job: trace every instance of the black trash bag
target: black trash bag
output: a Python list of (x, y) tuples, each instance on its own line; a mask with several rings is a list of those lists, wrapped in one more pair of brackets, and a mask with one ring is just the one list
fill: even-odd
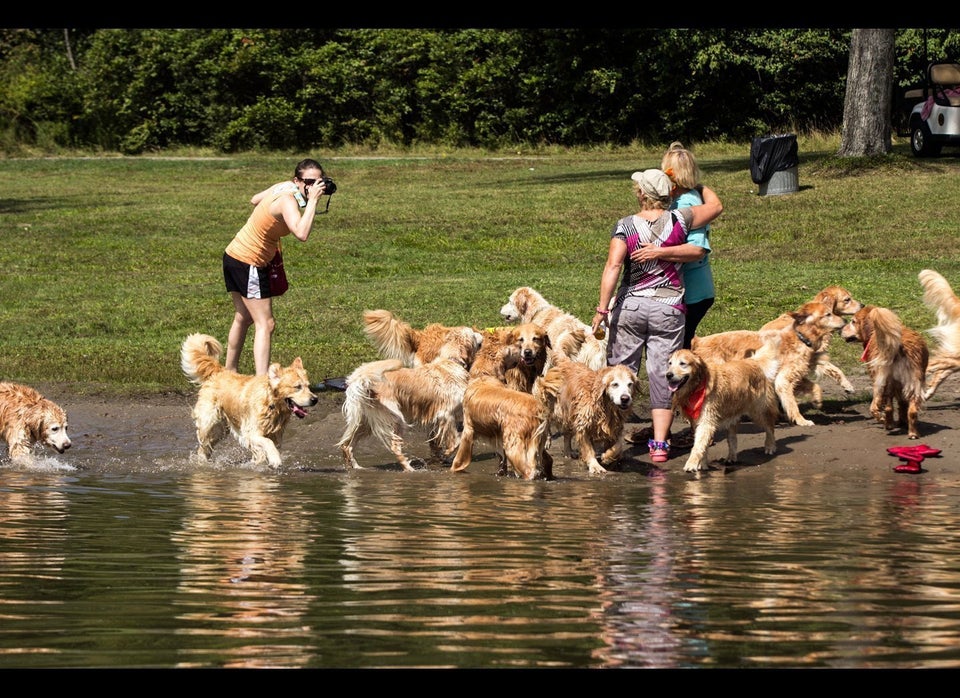
[(335, 378), (328, 378), (320, 381), (310, 386), (311, 391), (316, 392), (322, 392), (330, 390), (345, 391), (347, 390), (346, 377), (337, 377)]
[(775, 173), (797, 167), (799, 163), (798, 157), (797, 136), (792, 134), (757, 137), (752, 138), (751, 145), (750, 167), (752, 181), (756, 184), (767, 183)]

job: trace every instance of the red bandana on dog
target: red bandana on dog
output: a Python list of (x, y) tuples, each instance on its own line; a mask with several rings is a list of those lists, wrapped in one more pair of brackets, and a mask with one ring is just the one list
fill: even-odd
[(865, 362), (870, 361), (869, 352), (873, 337), (872, 336), (864, 346), (864, 349), (860, 359), (861, 362)]
[(690, 395), (685, 404), (682, 405), (682, 409), (685, 415), (693, 420), (698, 419), (702, 410), (706, 395), (706, 380), (704, 380)]

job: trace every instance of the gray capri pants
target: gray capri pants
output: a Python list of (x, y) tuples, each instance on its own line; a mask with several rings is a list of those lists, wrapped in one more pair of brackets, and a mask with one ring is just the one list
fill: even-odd
[(670, 356), (673, 352), (682, 348), (685, 323), (684, 313), (679, 307), (663, 303), (648, 297), (628, 296), (611, 311), (607, 358), (608, 365), (625, 364), (637, 373), (645, 352), (651, 409), (671, 409), (671, 394), (665, 377)]

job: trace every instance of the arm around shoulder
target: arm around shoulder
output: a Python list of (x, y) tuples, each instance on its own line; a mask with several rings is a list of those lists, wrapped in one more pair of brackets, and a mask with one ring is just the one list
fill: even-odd
[(692, 215), (690, 226), (692, 228), (700, 228), (717, 218), (723, 211), (723, 205), (720, 199), (714, 191), (708, 187), (703, 186), (701, 193), (703, 200), (703, 204), (691, 207), (689, 209)]

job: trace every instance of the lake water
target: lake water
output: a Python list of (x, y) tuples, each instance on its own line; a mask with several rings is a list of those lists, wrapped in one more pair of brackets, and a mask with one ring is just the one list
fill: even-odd
[[(323, 424), (295, 424), (284, 445), (285, 463), (279, 473), (253, 467), (232, 444), (225, 444), (211, 465), (191, 464), (192, 431), (146, 417), (118, 432), (110, 415), (91, 415), (75, 434), (75, 448), (63, 456), (42, 456), (29, 468), (0, 463), (0, 668), (302, 667), (307, 668), (960, 668), (960, 474), (934, 466), (921, 476), (893, 475), (890, 461), (817, 467), (789, 454), (695, 479), (682, 473), (682, 460), (672, 461), (666, 473), (629, 456), (622, 472), (592, 478), (574, 464), (558, 461), (556, 481), (532, 482), (496, 477), (496, 460), (481, 445), (469, 470), (455, 475), (439, 465), (413, 473), (401, 472), (377, 444), (357, 453), (374, 467), (348, 472), (332, 450), (315, 442)], [(741, 434), (741, 447), (750, 451), (762, 437)]]

